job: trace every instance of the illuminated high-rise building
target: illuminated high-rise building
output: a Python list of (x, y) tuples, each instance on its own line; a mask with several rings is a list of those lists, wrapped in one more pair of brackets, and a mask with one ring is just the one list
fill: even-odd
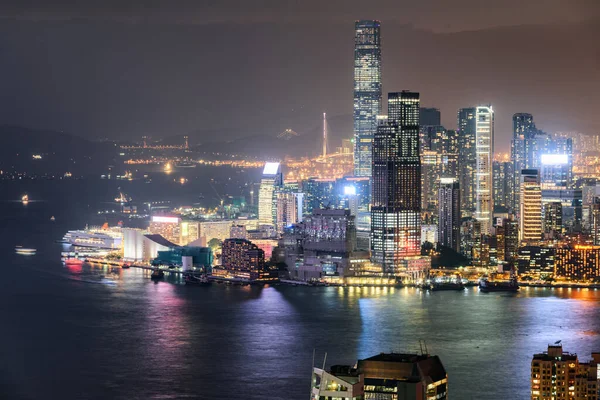
[(463, 108), (458, 111), (458, 117), (457, 121), (458, 127), (458, 146), (459, 184), (461, 192), (461, 211), (464, 216), (471, 216), (475, 208), (475, 176), (477, 159), (476, 154), (476, 120), (476, 108)]
[(485, 235), (489, 235), (492, 228), (493, 209), (494, 205), (493, 200), (493, 173), (492, 166), (494, 147), (494, 113), (491, 106), (478, 106), (476, 109), (476, 161), (475, 184), (475, 217), (481, 224), (481, 232)]
[(403, 259), (420, 256), (420, 236), (421, 170), (419, 152), (419, 93), (405, 91), (397, 93), (388, 93), (388, 119), (381, 119), (374, 141), (373, 153), (372, 202), (371, 212), (372, 254), (373, 262), (383, 265), (383, 271), (387, 273), (396, 273)]
[(520, 201), (520, 172), (524, 169), (536, 167), (527, 164), (526, 159), (526, 141), (534, 138), (537, 131), (532, 115), (527, 113), (517, 113), (513, 115), (513, 137), (511, 141), (511, 161), (513, 165), (513, 174), (510, 178), (513, 182), (513, 191), (510, 195), (511, 199), (509, 208), (514, 212), (518, 213)]
[(279, 163), (267, 162), (264, 167), (259, 191), (258, 208), (258, 218), (260, 224), (269, 225), (275, 225), (276, 221), (276, 205), (275, 190), (282, 185), (282, 175)]
[(458, 180), (453, 178), (440, 178), (439, 197), (438, 235), (440, 245), (454, 249), (457, 253), (460, 249), (460, 226), (461, 222), (460, 207), (460, 193)]
[(493, 179), (494, 207), (511, 208), (513, 199), (512, 198), (513, 192), (512, 188), (513, 182), (513, 163), (508, 161), (493, 161)]
[(562, 202), (552, 202), (544, 204), (543, 209), (543, 226), (544, 234), (545, 238), (550, 239), (555, 239), (559, 237), (562, 233)]
[(521, 203), (520, 208), (520, 227), (519, 231), (521, 241), (540, 241), (542, 234), (542, 194), (539, 177), (539, 171), (535, 169), (526, 169), (521, 171), (521, 179), (520, 184), (521, 192), (520, 199)]
[(381, 67), (381, 49), (380, 22), (375, 20), (355, 21), (354, 79), (354, 172), (355, 176), (371, 176), (372, 158), (372, 145), (374, 136), (377, 129), (377, 115), (381, 114), (382, 100)]
[(559, 340), (556, 345), (549, 345), (546, 353), (534, 354), (531, 364), (531, 400), (553, 400), (558, 399), (581, 400), (599, 400), (599, 382), (598, 365), (600, 361), (600, 353), (593, 353), (590, 362), (580, 362), (576, 354), (564, 352)]
[(277, 233), (282, 235), (284, 228), (302, 221), (303, 209), (303, 193), (287, 191), (288, 190), (276, 191), (276, 225)]

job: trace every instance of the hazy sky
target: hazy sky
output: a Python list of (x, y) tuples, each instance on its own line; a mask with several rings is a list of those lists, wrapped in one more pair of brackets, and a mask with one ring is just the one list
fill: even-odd
[(424, 105), (440, 107), (444, 125), (454, 128), (457, 108), (482, 103), (492, 103), (496, 110), (497, 149), (507, 150), (513, 112), (532, 112), (539, 127), (547, 131), (572, 130), (600, 134), (600, 1), (516, 0), (495, 1), (401, 0), (379, 1), (334, 0), (262, 1), (243, 0), (183, 1), (61, 1), (25, 0), (0, 3), (0, 123), (64, 130), (86, 137), (108, 136), (134, 138), (146, 134), (158, 137), (201, 130), (229, 139), (259, 133), (275, 135), (289, 126), (300, 133), (312, 131), (319, 125), (322, 111), (328, 111), (336, 136), (351, 135), (353, 43), (353, 20), (373, 17), (382, 21), (384, 91), (419, 90)]

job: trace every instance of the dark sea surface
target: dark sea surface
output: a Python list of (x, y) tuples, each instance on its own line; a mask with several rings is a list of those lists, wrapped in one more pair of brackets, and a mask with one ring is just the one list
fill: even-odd
[[(214, 284), (209, 287), (185, 287), (178, 277), (169, 276), (164, 282), (154, 283), (143, 270), (64, 266), (60, 260), (61, 245), (54, 242), (68, 230), (103, 222), (97, 211), (108, 207), (120, 183), (115, 181), (85, 180), (69, 181), (0, 182), (0, 258), (4, 274), (0, 280), (0, 399), (308, 399), (313, 348), (319, 365), (327, 351), (327, 364), (355, 363), (356, 359), (384, 352), (419, 351), (419, 339), (425, 340), (430, 353), (439, 355), (448, 371), (450, 399), (529, 399), (529, 367), (533, 353), (545, 351), (547, 344), (562, 339), (565, 349), (587, 359), (591, 351), (600, 351), (600, 290), (524, 289), (518, 294), (482, 294), (477, 291), (424, 293), (415, 289), (264, 287), (233, 287)], [(169, 190), (133, 182), (125, 189), (133, 196), (156, 199), (167, 195), (182, 202), (193, 202), (198, 190), (172, 185)], [(19, 256), (13, 252), (16, 245), (38, 248), (35, 256)], [(24, 192), (33, 200), (26, 206), (17, 201)]]

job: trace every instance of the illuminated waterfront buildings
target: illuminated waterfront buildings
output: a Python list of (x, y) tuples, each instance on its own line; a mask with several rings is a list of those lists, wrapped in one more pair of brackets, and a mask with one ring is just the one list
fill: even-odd
[(461, 191), (461, 211), (463, 216), (471, 216), (475, 209), (475, 177), (477, 160), (476, 153), (476, 108), (463, 108), (458, 111), (457, 123), (458, 127), (457, 134), (458, 132), (459, 174), (459, 184)]
[(600, 246), (582, 245), (574, 245), (570, 246), (560, 246), (556, 248), (554, 277), (558, 279), (564, 279), (569, 281), (600, 282)]
[(399, 273), (400, 261), (407, 258), (420, 256), (420, 242), (421, 170), (419, 152), (419, 93), (404, 91), (396, 93), (388, 93), (388, 117), (380, 121), (373, 145), (372, 205), (371, 207), (372, 261), (382, 265), (384, 273)]
[(475, 118), (476, 136), (475, 140), (476, 154), (475, 189), (475, 218), (480, 221), (482, 234), (487, 235), (491, 233), (494, 202), (493, 201), (493, 189), (492, 166), (494, 146), (494, 113), (491, 106), (477, 106)]
[(558, 399), (581, 400), (596, 400), (600, 399), (598, 391), (599, 384), (598, 365), (600, 361), (600, 353), (592, 353), (592, 359), (587, 363), (580, 362), (576, 354), (563, 352), (562, 345), (558, 344), (548, 346), (547, 352), (534, 355), (531, 364), (531, 400), (554, 400)]
[(259, 248), (253, 243), (244, 239), (227, 239), (223, 242), (222, 249), (222, 265), (225, 269), (242, 271), (247, 272), (255, 272), (262, 271), (265, 266), (265, 256), (264, 251)]
[(521, 189), (520, 202), (520, 227), (519, 232), (521, 241), (537, 241), (541, 240), (542, 234), (542, 195), (539, 178), (539, 171), (535, 169), (526, 169), (521, 171), (521, 176), (520, 185)]
[(375, 20), (355, 21), (354, 77), (354, 176), (371, 176), (371, 162), (373, 138), (377, 128), (376, 117), (380, 114), (382, 105), (381, 62), (381, 49), (380, 22)]
[(180, 240), (180, 231), (179, 226), (180, 220), (178, 217), (164, 216), (153, 216), (149, 225), (148, 231), (152, 234), (160, 235), (169, 241), (178, 244)]
[(283, 238), (288, 269), (291, 278), (302, 280), (320, 279), (327, 276), (342, 277), (346, 275), (350, 266), (350, 262), (356, 247), (356, 237), (355, 216), (351, 215), (350, 210), (316, 209), (309, 215), (305, 216), (302, 222), (295, 225), (285, 231)]
[(258, 218), (260, 224), (271, 225), (275, 225), (276, 214), (275, 199), (275, 190), (283, 184), (282, 180), (282, 176), (279, 163), (267, 162), (264, 167), (259, 191), (258, 210)]
[(443, 246), (451, 248), (458, 252), (460, 249), (460, 224), (461, 220), (460, 209), (460, 190), (458, 180), (453, 178), (441, 178), (439, 190), (439, 204), (438, 227), (438, 233), (439, 243)]

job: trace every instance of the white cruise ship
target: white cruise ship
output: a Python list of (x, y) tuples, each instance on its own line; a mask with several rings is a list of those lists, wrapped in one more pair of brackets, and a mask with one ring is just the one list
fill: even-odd
[(83, 230), (76, 230), (68, 231), (63, 238), (63, 242), (76, 246), (84, 247), (88, 247), (100, 249), (117, 249), (121, 248), (123, 237), (121, 229), (116, 227), (112, 228), (102, 227), (104, 228), (94, 228)]

